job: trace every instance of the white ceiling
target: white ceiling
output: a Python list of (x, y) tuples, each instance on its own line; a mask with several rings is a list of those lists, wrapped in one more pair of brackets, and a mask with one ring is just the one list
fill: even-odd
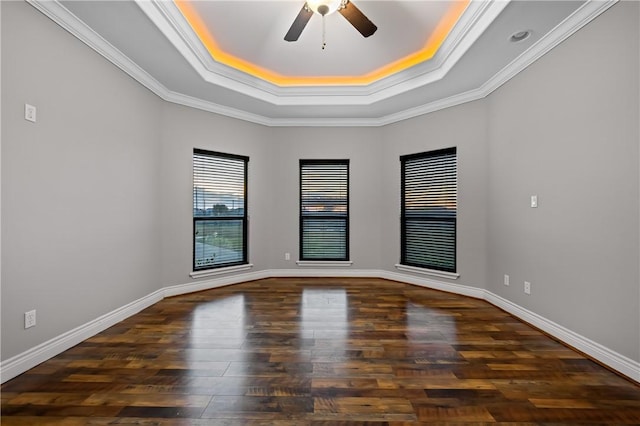
[[(322, 17), (316, 14), (310, 20), (297, 42), (285, 42), (283, 37), (304, 3), (304, 0), (271, 1), (237, 1), (196, 1), (192, 3), (221, 49), (283, 75), (300, 75), (304, 76), (325, 75), (337, 76), (344, 75), (359, 75), (367, 73), (421, 49), (447, 10), (456, 3), (448, 0), (416, 1), (385, 1), (355, 0), (357, 6), (376, 22), (382, 22), (378, 31), (370, 38), (363, 38), (342, 15), (335, 13), (325, 18), (327, 48), (322, 50)], [(160, 3), (163, 8), (178, 24), (182, 20), (171, 3)], [(149, 3), (143, 9), (150, 10)], [(459, 1), (463, 6), (467, 1)]]
[[(165, 0), (120, 1), (70, 0), (27, 0), (34, 6), (165, 100), (270, 126), (316, 125), (353, 125), (376, 126), (390, 123), (484, 97), (612, 5), (616, 1), (550, 1), (530, 0), (506, 1), (472, 0), (433, 58), (368, 84), (281, 86), (241, 71), (214, 60), (173, 2)], [(391, 1), (357, 0), (353, 2), (379, 29), (373, 36), (364, 39), (338, 12), (325, 17), (327, 48), (321, 49), (322, 32), (320, 15), (313, 16), (297, 42), (286, 42), (283, 38), (304, 2), (299, 0), (261, 1), (243, 1), (200, 0), (193, 3), (219, 47), (227, 53), (283, 76), (359, 76), (412, 53), (424, 46), (451, 0), (427, 0)], [(531, 31), (531, 37), (519, 43), (510, 42), (510, 35), (523, 30)]]

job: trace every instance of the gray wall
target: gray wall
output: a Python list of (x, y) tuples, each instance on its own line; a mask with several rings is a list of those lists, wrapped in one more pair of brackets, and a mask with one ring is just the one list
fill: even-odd
[[(381, 185), (380, 164), (380, 148), (381, 136), (378, 129), (367, 128), (281, 128), (273, 129), (270, 149), (272, 209), (269, 221), (271, 225), (270, 264), (272, 269), (297, 269), (295, 262), (299, 257), (299, 159), (350, 159), (349, 211), (350, 217), (350, 260), (354, 263), (349, 269), (378, 269), (380, 262), (380, 189)], [(288, 251), (291, 255), (291, 261), (285, 261), (283, 255)]]
[[(159, 188), (155, 183), (160, 177), (160, 100), (100, 56), (24, 2), (2, 2), (2, 246), (2, 359), (6, 359), (155, 291), (160, 277)], [(37, 327), (26, 330), (23, 326), (23, 312), (37, 308)], [(24, 121), (24, 103), (37, 106), (37, 124)]]
[[(2, 189), (2, 360), (6, 359), (165, 286), (191, 283), (191, 156), (193, 147), (249, 155), (250, 260), (256, 270), (294, 269), (298, 253), (298, 159), (303, 158), (349, 158), (351, 162), (351, 257), (355, 265), (347, 270), (383, 270), (395, 272), (399, 256), (399, 155), (457, 145), (459, 174), (458, 256), (460, 278), (452, 282), (489, 290), (635, 360), (639, 360), (639, 283), (638, 66), (638, 3), (621, 2), (488, 98), (380, 128), (269, 128), (163, 102), (24, 2), (2, 2)], [(38, 327), (24, 331), (22, 313), (37, 308)], [(38, 106), (38, 124), (23, 120), (24, 102)], [(534, 284), (531, 297), (521, 293), (524, 279)], [(532, 193), (540, 197), (539, 209), (527, 208)], [(509, 273), (513, 285), (504, 288), (501, 276)]]
[(383, 165), (382, 170), (383, 182), (381, 194), (383, 200), (382, 207), (382, 238), (384, 243), (381, 247), (382, 256), (381, 269), (397, 272), (394, 266), (400, 259), (400, 156), (455, 146), (457, 146), (458, 173), (457, 252), (457, 269), (460, 276), (457, 280), (437, 279), (442, 281), (482, 288), (485, 288), (487, 208), (487, 120), (486, 107), (483, 102), (472, 102), (454, 108), (450, 108), (385, 127), (383, 131), (384, 141), (382, 148)]
[[(640, 299), (638, 219), (639, 75), (638, 2), (620, 2), (538, 61), (488, 98), (489, 120), (489, 263), (487, 281), (489, 290), (635, 360), (640, 360)], [(532, 283), (532, 294), (528, 297), (522, 292), (525, 279)], [(539, 206), (536, 210), (528, 206), (532, 194), (539, 196)], [(503, 286), (503, 274), (510, 274), (511, 286)]]
[(269, 175), (270, 132), (268, 128), (258, 125), (172, 104), (165, 103), (162, 108), (161, 191), (162, 264), (161, 282), (163, 286), (177, 285), (193, 282), (189, 275), (192, 270), (192, 245), (193, 183), (192, 156), (194, 148), (249, 156), (248, 175), (249, 252), (249, 261), (255, 265), (253, 271), (268, 269), (271, 240), (269, 217), (272, 190)]
[[(192, 170), (191, 155), (194, 147), (249, 156), (248, 212), (250, 216), (249, 243), (252, 271), (271, 269), (295, 269), (299, 251), (298, 220), (299, 202), (299, 159), (350, 159), (350, 233), (352, 269), (377, 269), (380, 262), (380, 217), (379, 213), (380, 163), (380, 133), (378, 129), (366, 128), (269, 128), (166, 103), (163, 108), (161, 185), (162, 197), (161, 219), (163, 240), (162, 251), (162, 282), (165, 286), (192, 282), (189, 273), (192, 269), (192, 218)], [(285, 260), (284, 253), (290, 253), (290, 261)]]
[[(1, 230), (2, 216), (2, 191), (1, 178), (0, 181), (0, 309), (2, 306), (2, 267), (1, 269), (2, 261), (2, 234)], [(2, 160), (2, 119), (1, 121), (2, 113), (2, 102), (0, 102), (0, 178), (2, 174), (2, 166), (1, 168)], [(0, 51), (1, 53), (2, 39), (2, 8), (0, 5)], [(2, 316), (0, 312), (0, 348), (2, 344)], [(0, 83), (2, 80), (2, 56), (0, 53)], [(2, 84), (0, 84), (0, 100), (2, 99)], [(0, 353), (0, 360), (3, 359)]]

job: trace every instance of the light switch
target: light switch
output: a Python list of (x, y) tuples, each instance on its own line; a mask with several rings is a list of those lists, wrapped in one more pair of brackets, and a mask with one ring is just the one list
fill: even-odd
[(537, 195), (532, 195), (531, 198), (531, 203), (530, 201), (531, 208), (537, 208), (538, 206), (538, 199)]

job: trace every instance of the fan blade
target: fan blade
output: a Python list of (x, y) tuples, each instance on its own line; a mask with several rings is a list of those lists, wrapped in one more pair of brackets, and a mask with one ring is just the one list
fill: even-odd
[(302, 32), (313, 14), (313, 12), (309, 9), (305, 3), (284, 38), (285, 40), (290, 42), (298, 40)]
[(350, 0), (345, 8), (339, 9), (339, 12), (361, 33), (364, 37), (368, 37), (374, 34), (377, 30), (377, 26), (370, 21)]

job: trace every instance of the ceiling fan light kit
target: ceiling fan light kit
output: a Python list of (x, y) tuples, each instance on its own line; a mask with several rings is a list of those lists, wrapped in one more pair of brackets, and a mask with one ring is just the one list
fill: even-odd
[(322, 49), (326, 47), (324, 17), (338, 11), (351, 23), (353, 27), (361, 33), (363, 37), (368, 37), (374, 34), (377, 28), (350, 0), (308, 0), (303, 6), (284, 38), (285, 40), (290, 42), (297, 41), (308, 22), (314, 13), (321, 15), (323, 20)]
[(306, 5), (310, 10), (323, 16), (331, 14), (335, 12), (339, 9), (346, 7), (347, 0), (307, 0)]

